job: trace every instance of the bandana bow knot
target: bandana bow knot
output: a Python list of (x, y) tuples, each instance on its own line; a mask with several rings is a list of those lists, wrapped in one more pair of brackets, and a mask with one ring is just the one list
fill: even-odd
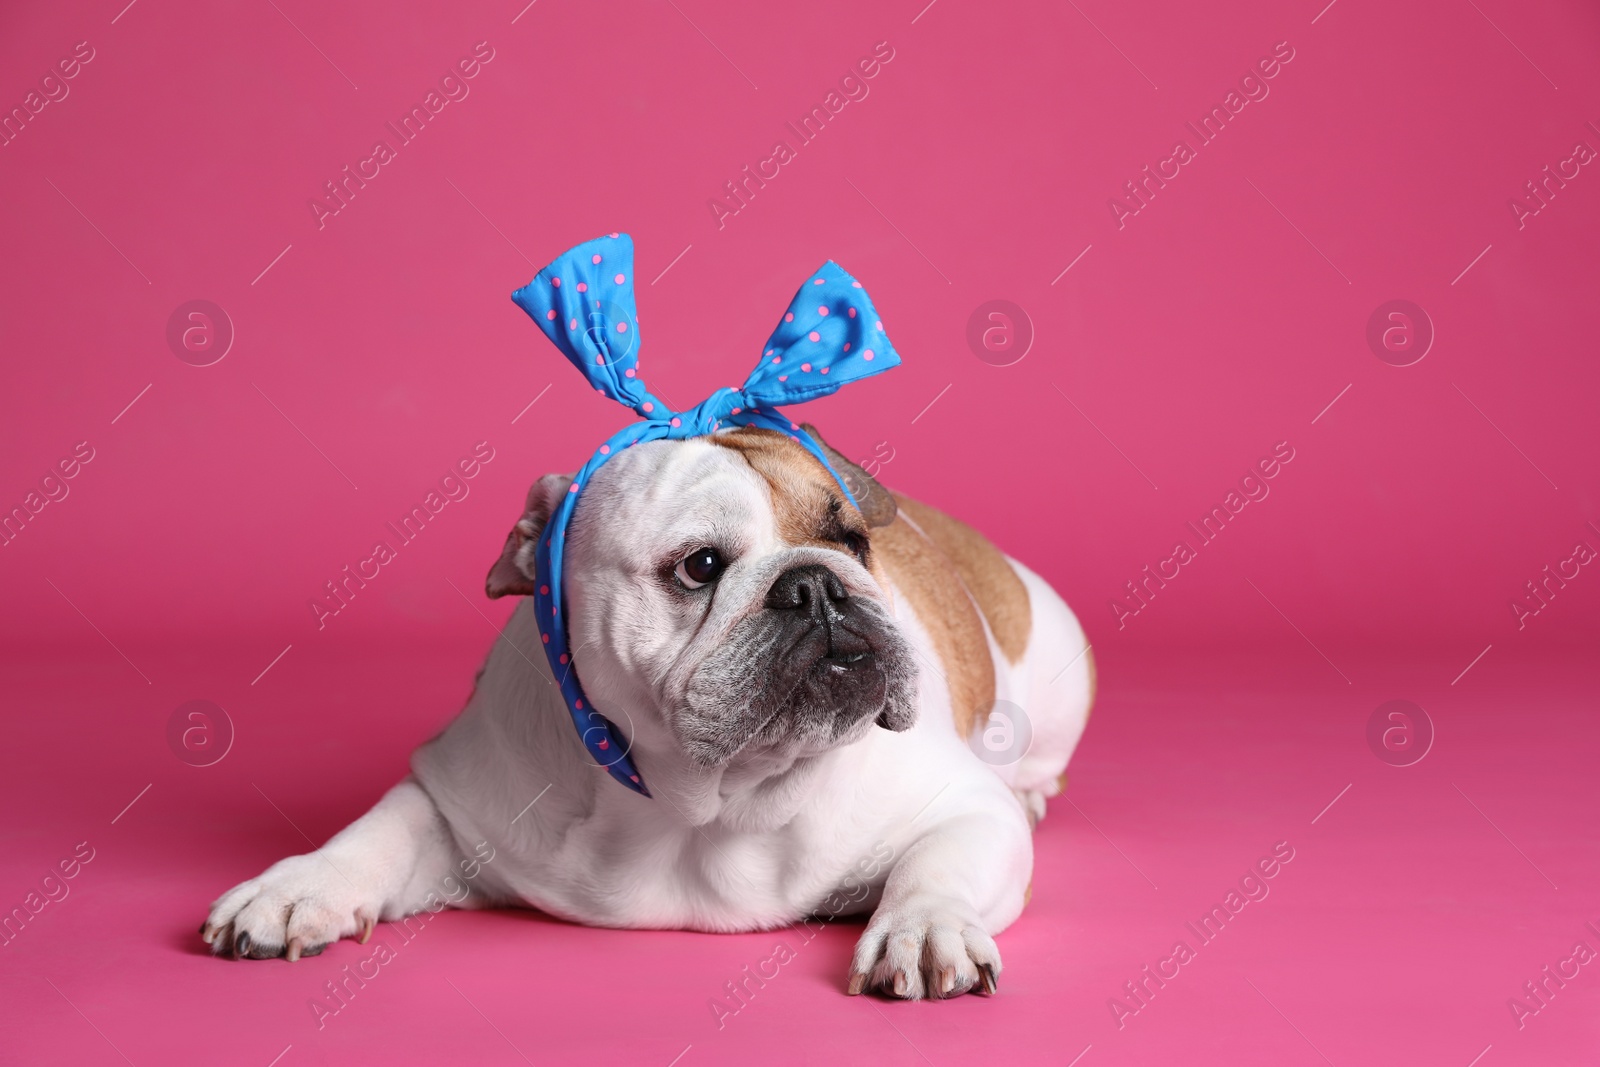
[(692, 408), (677, 412), (649, 391), (639, 373), (639, 333), (633, 289), (633, 246), (630, 236), (616, 233), (573, 247), (511, 296), (598, 392), (630, 408), (643, 419), (614, 434), (575, 475), (568, 492), (547, 523), (535, 549), (535, 608), (546, 654), (582, 740), (593, 758), (623, 785), (650, 796), (614, 724), (591, 706), (573, 669), (563, 613), (562, 566), (566, 534), (579, 497), (599, 467), (622, 449), (644, 441), (705, 436), (725, 427), (752, 425), (788, 434), (830, 471), (851, 504), (859, 503), (816, 442), (778, 409), (779, 404), (800, 403), (836, 392), (842, 386), (897, 366), (900, 361), (864, 287), (830, 260), (801, 286), (742, 388), (723, 387)]

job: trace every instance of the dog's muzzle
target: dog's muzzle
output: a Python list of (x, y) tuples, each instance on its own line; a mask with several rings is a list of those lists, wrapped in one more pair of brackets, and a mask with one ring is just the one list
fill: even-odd
[(842, 671), (868, 669), (874, 667), (872, 650), (868, 641), (848, 626), (845, 612), (849, 607), (850, 597), (841, 580), (825, 566), (813, 564), (793, 567), (783, 572), (772, 585), (765, 599), (765, 606), (772, 611), (790, 614), (783, 624), (788, 629), (810, 628), (812, 638), (819, 643), (825, 642), (825, 650), (820, 659), (833, 669)]
[(889, 730), (907, 730), (915, 718), (915, 668), (909, 646), (882, 605), (867, 597), (852, 597), (842, 579), (826, 565), (813, 563), (789, 567), (774, 579), (758, 610), (738, 624), (721, 650), (701, 664), (689, 686), (679, 727), (686, 749), (699, 763), (721, 764), (751, 744), (816, 751), (857, 740), (873, 721)]

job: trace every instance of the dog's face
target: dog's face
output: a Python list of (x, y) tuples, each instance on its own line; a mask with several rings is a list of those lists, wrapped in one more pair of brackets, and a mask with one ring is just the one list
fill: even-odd
[[(577, 672), (596, 707), (626, 731), (631, 717), (637, 734), (641, 712), (655, 720), (694, 763), (711, 769), (739, 757), (788, 759), (815, 754), (858, 740), (874, 727), (907, 730), (916, 716), (916, 673), (910, 647), (893, 621), (884, 574), (872, 551), (872, 525), (893, 521), (894, 500), (859, 468), (828, 450), (862, 508), (851, 505), (830, 474), (800, 444), (777, 432), (746, 428), (705, 438), (652, 442), (624, 450), (600, 469), (580, 498), (567, 538), (565, 586), (569, 637)], [(532, 591), (533, 542), (571, 480), (547, 475), (530, 492), (528, 511), (489, 577), (489, 595)]]

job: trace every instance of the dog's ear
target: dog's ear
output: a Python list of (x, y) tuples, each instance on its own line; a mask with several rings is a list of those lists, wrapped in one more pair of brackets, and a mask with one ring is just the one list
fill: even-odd
[(532, 595), (537, 587), (534, 561), (536, 544), (555, 508), (568, 492), (572, 479), (569, 475), (547, 474), (538, 479), (529, 489), (524, 514), (509, 532), (500, 556), (491, 567), (486, 579), (486, 594), (491, 600), (508, 595)]
[(898, 510), (894, 497), (862, 468), (828, 445), (814, 426), (808, 423), (801, 427), (821, 449), (855, 498), (869, 527), (887, 526), (895, 520)]

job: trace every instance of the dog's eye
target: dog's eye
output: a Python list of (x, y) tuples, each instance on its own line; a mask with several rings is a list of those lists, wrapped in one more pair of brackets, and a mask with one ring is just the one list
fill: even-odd
[(689, 589), (695, 589), (705, 586), (720, 576), (727, 564), (715, 549), (707, 547), (698, 549), (677, 564), (675, 573), (680, 582)]
[(868, 546), (867, 538), (857, 533), (851, 532), (845, 535), (844, 540), (846, 547), (865, 565)]

